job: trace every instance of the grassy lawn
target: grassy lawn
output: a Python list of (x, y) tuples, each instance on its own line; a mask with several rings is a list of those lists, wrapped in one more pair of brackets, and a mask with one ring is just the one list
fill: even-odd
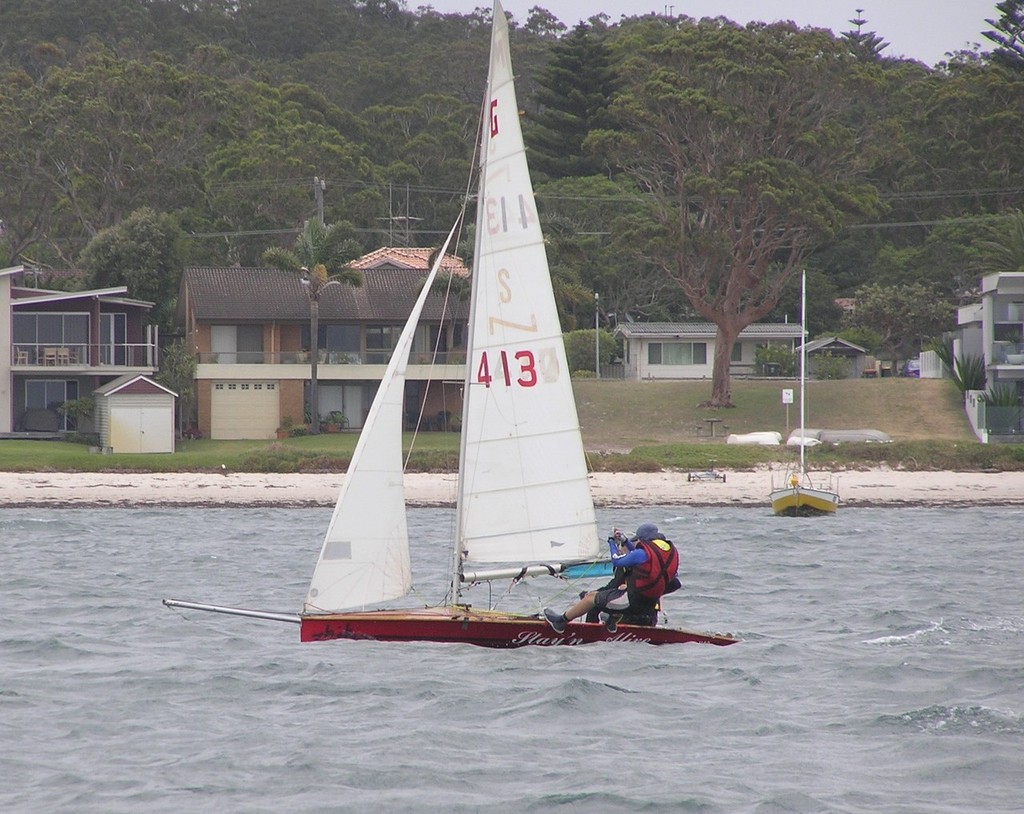
[[(718, 468), (747, 469), (770, 462), (792, 460), (798, 453), (794, 448), (727, 445), (725, 434), (772, 430), (784, 434), (799, 426), (798, 404), (790, 405), (788, 421), (781, 390), (790, 387), (798, 397), (797, 380), (733, 380), (734, 409), (710, 410), (699, 405), (710, 397), (711, 380), (678, 382), (631, 382), (581, 379), (574, 383), (585, 446), (592, 469), (607, 471), (653, 471), (665, 467), (704, 471), (714, 459)], [(831, 429), (877, 429), (892, 435), (894, 444), (849, 444), (806, 451), (812, 467), (852, 468), (886, 465), (914, 470), (945, 469), (960, 470), (1024, 470), (1024, 445), (981, 445), (975, 438), (962, 411), (959, 393), (949, 380), (885, 379), (808, 382), (808, 427)], [(330, 433), (269, 441), (181, 441), (174, 455), (100, 455), (81, 444), (51, 441), (0, 440), (0, 471), (81, 471), (168, 472), (175, 471), (290, 472), (343, 471), (358, 440), (356, 433)], [(455, 433), (420, 433), (408, 464), (411, 471), (455, 471), (460, 437)], [(720, 418), (714, 439), (710, 438), (708, 418)], [(414, 436), (405, 435), (405, 449), (409, 450)]]

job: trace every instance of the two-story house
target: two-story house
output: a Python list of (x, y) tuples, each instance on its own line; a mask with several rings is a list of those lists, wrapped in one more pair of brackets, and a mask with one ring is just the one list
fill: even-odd
[(146, 317), (154, 304), (128, 298), (126, 286), (80, 291), (56, 291), (30, 287), (23, 266), (0, 269), (0, 433), (92, 429), (73, 426), (73, 420), (57, 411), (67, 401), (89, 397), (103, 385), (123, 375), (153, 375), (158, 369), (158, 327), (146, 324)]
[[(958, 335), (954, 342), (954, 352), (957, 359), (976, 357), (983, 360), (987, 381), (987, 392), (1008, 387), (1016, 392), (1018, 401), (1024, 400), (1024, 272), (1000, 272), (982, 277), (980, 302), (961, 307), (958, 311)], [(977, 435), (984, 441), (990, 440), (990, 436), (1013, 436), (997, 440), (1018, 440), (1024, 431), (1019, 410), (989, 410), (993, 415), (986, 417), (984, 407), (980, 401), (980, 392), (967, 393), (966, 408)]]
[[(297, 273), (268, 268), (195, 268), (185, 269), (178, 304), (178, 319), (184, 326), (188, 343), (197, 357), (196, 390), (198, 431), (214, 439), (273, 438), (281, 423), (309, 424), (311, 371), (311, 302), (308, 288)], [(331, 285), (322, 290), (318, 304), (318, 336), (317, 385), (320, 420), (337, 415), (346, 429), (361, 428), (392, 351), (427, 274), (430, 254), (428, 249), (379, 249), (352, 264), (364, 274), (363, 286)], [(464, 372), (468, 301), (447, 300), (440, 293), (429, 296), (415, 338), (406, 382), (406, 411), (410, 428), (422, 413), (427, 429), (446, 429), (461, 410), (461, 390)], [(443, 266), (455, 276), (469, 273), (459, 259), (449, 256)]]

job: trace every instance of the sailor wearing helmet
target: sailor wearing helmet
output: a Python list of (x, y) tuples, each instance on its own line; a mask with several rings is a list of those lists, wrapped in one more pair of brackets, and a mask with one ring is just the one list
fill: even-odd
[(678, 553), (673, 543), (665, 538), (653, 523), (643, 523), (638, 527), (635, 535), (628, 540), (617, 528), (608, 540), (615, 577), (609, 585), (599, 590), (583, 594), (579, 600), (562, 614), (545, 607), (544, 616), (555, 632), (563, 633), (568, 622), (596, 610), (610, 631), (614, 632), (623, 613), (642, 614), (651, 620), (647, 624), (656, 624), (656, 607), (660, 597), (679, 588), (678, 571)]

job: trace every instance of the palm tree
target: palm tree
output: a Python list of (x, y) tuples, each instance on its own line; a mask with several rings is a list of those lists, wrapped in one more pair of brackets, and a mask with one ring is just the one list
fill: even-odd
[(264, 252), (263, 260), (266, 265), (300, 274), (310, 302), (311, 360), (310, 401), (310, 433), (318, 433), (320, 424), (317, 371), (319, 351), (319, 300), (324, 290), (331, 285), (348, 285), (359, 288), (363, 282), (362, 272), (347, 265), (347, 261), (359, 255), (362, 247), (346, 234), (346, 229), (340, 224), (325, 225), (316, 220), (308, 220), (296, 240), (294, 250), (271, 247)]
[(988, 239), (978, 243), (983, 253), (983, 260), (986, 271), (990, 273), (999, 272), (1024, 272), (1024, 211), (1018, 210), (1008, 214), (1005, 222), (989, 228)]

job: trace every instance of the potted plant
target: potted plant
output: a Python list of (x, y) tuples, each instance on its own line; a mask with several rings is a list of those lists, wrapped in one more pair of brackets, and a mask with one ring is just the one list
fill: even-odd
[(282, 420), (280, 425), (276, 430), (278, 440), (290, 437), (294, 424), (294, 420), (290, 415), (286, 415)]

